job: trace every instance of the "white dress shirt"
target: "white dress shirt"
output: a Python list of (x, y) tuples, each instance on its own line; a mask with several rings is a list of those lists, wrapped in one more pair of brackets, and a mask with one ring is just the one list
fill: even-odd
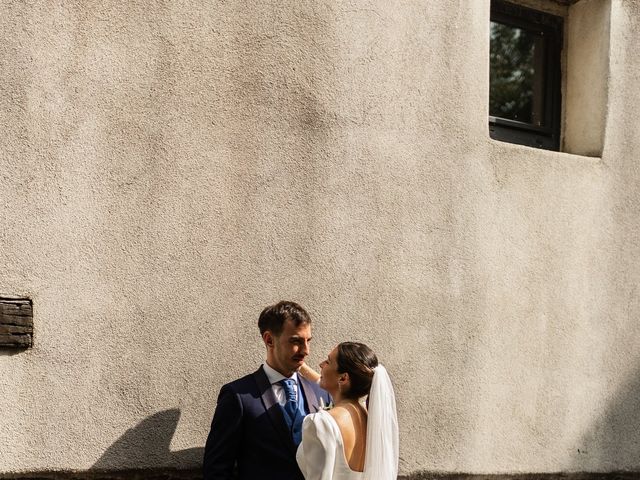
[(286, 377), (274, 369), (265, 362), (263, 364), (263, 368), (271, 384), (271, 387), (275, 395), (277, 402), (283, 407), (286, 403), (286, 396), (284, 388), (281, 384), (277, 383), (286, 378), (290, 378), (295, 382), (296, 388), (295, 390), (296, 394), (296, 400), (297, 402), (298, 388), (298, 375), (295, 371), (291, 377)]

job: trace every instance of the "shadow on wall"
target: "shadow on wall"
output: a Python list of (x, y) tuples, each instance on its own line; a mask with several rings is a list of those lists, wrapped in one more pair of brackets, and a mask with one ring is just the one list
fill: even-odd
[(640, 471), (640, 370), (638, 370), (632, 379), (615, 393), (604, 413), (581, 438), (578, 444), (574, 446), (571, 464), (575, 471), (617, 471), (621, 470)]
[(12, 356), (20, 354), (26, 351), (28, 349), (0, 349), (0, 357), (5, 356)]
[(176, 429), (180, 416), (180, 409), (170, 409), (155, 414), (142, 421), (136, 426), (126, 431), (116, 442), (112, 444), (91, 468), (91, 470), (115, 470), (149, 468), (169, 468), (188, 469), (200, 468), (204, 451), (204, 448), (194, 448), (176, 451), (170, 451), (170, 444)]

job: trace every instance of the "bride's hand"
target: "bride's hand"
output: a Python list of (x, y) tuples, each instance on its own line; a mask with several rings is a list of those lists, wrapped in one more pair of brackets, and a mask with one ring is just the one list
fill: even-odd
[(305, 362), (306, 363), (303, 363), (299, 370), (299, 373), (305, 378), (310, 381), (314, 382), (318, 382), (320, 379), (320, 374), (314, 370)]

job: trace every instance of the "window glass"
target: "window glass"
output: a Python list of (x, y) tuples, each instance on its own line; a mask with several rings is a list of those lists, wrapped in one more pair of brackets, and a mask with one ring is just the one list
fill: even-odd
[(489, 129), (490, 138), (534, 147), (558, 150), (560, 145), (561, 77), (560, 58), (562, 47), (563, 18), (518, 5), (510, 1), (491, 0), (490, 40)]
[(513, 26), (491, 21), (490, 51), (490, 115), (516, 121), (537, 125), (541, 125), (544, 117), (543, 106), (543, 94), (540, 90), (543, 73), (543, 62), (536, 62), (536, 57), (542, 56), (544, 47), (542, 36), (534, 32)]

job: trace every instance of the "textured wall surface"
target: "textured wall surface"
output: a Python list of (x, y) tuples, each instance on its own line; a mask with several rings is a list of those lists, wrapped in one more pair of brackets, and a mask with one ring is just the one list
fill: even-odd
[(358, 339), (371, 345), (391, 372), (397, 388), (401, 429), (401, 474), (432, 471), (481, 473), (640, 470), (640, 129), (640, 5), (632, 0), (612, 0), (608, 88), (602, 157), (590, 158), (490, 141), (487, 128), (489, 2), (485, 0), (345, 1), (21, 1), (1, 0), (0, 7), (0, 295), (28, 296), (34, 300), (34, 348), (18, 353), (0, 352), (0, 472), (198, 466), (219, 386), (257, 367), (264, 356), (255, 321), (262, 306), (286, 297), (303, 303), (314, 317), (314, 364), (339, 340)]

